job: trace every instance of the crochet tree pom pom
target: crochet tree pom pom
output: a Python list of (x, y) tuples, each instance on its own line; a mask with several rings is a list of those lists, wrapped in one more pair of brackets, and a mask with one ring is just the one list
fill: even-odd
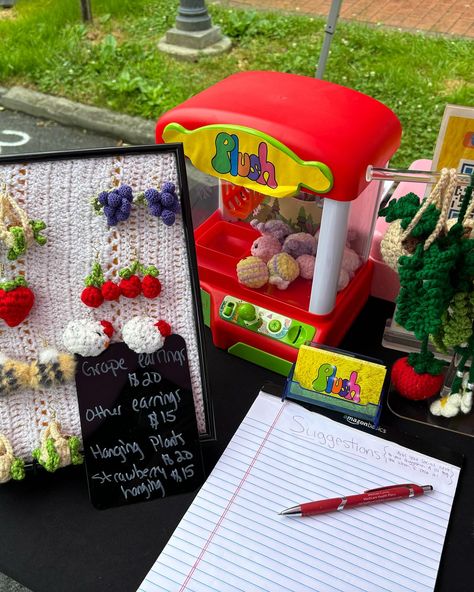
[(444, 380), (444, 374), (431, 374), (427, 372), (419, 373), (410, 365), (408, 357), (404, 357), (397, 360), (392, 367), (391, 376), (391, 381), (393, 386), (400, 395), (411, 400), (422, 400), (430, 398), (438, 394), (442, 387)]

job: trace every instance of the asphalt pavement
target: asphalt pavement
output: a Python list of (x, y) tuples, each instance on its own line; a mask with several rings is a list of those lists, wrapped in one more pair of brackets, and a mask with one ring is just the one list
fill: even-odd
[(29, 153), (104, 147), (121, 145), (121, 140), (111, 137), (97, 134), (81, 128), (65, 126), (50, 120), (35, 117), (0, 107), (0, 155), (9, 155)]

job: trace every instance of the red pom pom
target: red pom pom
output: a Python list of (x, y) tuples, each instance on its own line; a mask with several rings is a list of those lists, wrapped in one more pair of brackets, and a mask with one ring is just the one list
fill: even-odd
[(100, 322), (103, 328), (104, 333), (110, 338), (113, 336), (114, 330), (113, 326), (112, 325), (109, 321), (102, 320)]
[(82, 301), (86, 306), (96, 308), (100, 306), (104, 302), (104, 298), (100, 289), (94, 286), (89, 286), (82, 291), (81, 298)]
[(127, 279), (125, 278), (121, 280), (119, 286), (121, 294), (125, 297), (130, 298), (134, 298), (138, 296), (141, 292), (141, 282), (138, 276), (132, 275)]
[(147, 298), (152, 299), (157, 297), (161, 292), (161, 283), (158, 278), (151, 275), (145, 275), (143, 279), (141, 284), (143, 295)]
[(423, 400), (432, 397), (440, 392), (444, 381), (444, 374), (434, 375), (427, 373), (418, 374), (413, 367), (408, 364), (408, 356), (397, 360), (392, 367), (391, 376), (391, 381), (394, 387), (401, 396), (411, 400)]
[(118, 300), (121, 294), (121, 291), (119, 287), (115, 282), (111, 281), (107, 281), (102, 285), (101, 290), (104, 300), (109, 301), (113, 301)]
[(9, 327), (15, 327), (25, 320), (31, 310), (35, 300), (33, 292), (27, 287), (21, 286), (9, 291), (0, 290), (0, 318), (2, 318)]
[(163, 337), (167, 337), (167, 336), (171, 335), (171, 326), (167, 322), (163, 320), (160, 320), (155, 324)]

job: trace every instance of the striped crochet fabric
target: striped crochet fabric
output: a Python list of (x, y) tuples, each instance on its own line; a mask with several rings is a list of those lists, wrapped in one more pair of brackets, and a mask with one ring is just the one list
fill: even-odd
[[(33, 162), (26, 165), (14, 164), (0, 166), (0, 177), (6, 184), (8, 193), (26, 210), (28, 217), (42, 220), (48, 225), (44, 233), (48, 240), (45, 246), (32, 245), (24, 257), (12, 262), (7, 260), (5, 248), (0, 247), (0, 262), (4, 264), (5, 275), (11, 278), (23, 273), (35, 295), (35, 303), (29, 317), (17, 327), (10, 328), (0, 321), (0, 352), (6, 356), (27, 362), (36, 360), (45, 343), (63, 352), (62, 333), (69, 320), (85, 318), (110, 321), (116, 330), (112, 341), (121, 341), (121, 328), (127, 320), (138, 315), (167, 320), (171, 325), (173, 332), (182, 335), (187, 344), (197, 421), (200, 434), (207, 431), (200, 372), (198, 344), (193, 309), (193, 301), (182, 217), (178, 215), (174, 226), (166, 226), (161, 219), (151, 216), (145, 206), (134, 205), (129, 219), (111, 228), (107, 227), (105, 216), (96, 214), (91, 205), (91, 198), (101, 191), (125, 184), (130, 185), (135, 193), (151, 187), (159, 188), (165, 180), (175, 183), (179, 195), (176, 159), (173, 153), (145, 153), (70, 160)], [(0, 398), (0, 432), (10, 439), (15, 456), (30, 462), (32, 450), (39, 445), (41, 434), (54, 412), (65, 434), (80, 436), (80, 423), (75, 383), (68, 384), (41, 390), (19, 390)], [(156, 264), (163, 288), (160, 297), (152, 300), (142, 297), (106, 302), (97, 309), (87, 308), (80, 299), (84, 279), (89, 273), (97, 254), (102, 265), (106, 279), (118, 279), (118, 271), (137, 258), (146, 265)]]

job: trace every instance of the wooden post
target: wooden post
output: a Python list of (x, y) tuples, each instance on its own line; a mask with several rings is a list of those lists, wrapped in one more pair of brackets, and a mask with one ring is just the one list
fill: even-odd
[(91, 0), (80, 0), (82, 17), (83, 21), (91, 23), (93, 19), (92, 18)]

